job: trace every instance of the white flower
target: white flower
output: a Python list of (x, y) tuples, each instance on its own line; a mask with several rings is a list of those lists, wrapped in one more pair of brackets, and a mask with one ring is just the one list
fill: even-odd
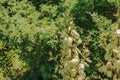
[(108, 69), (111, 69), (112, 67), (112, 63), (111, 62), (107, 62), (106, 66), (107, 66)]
[(119, 53), (119, 51), (115, 49), (112, 50), (116, 53)]
[(80, 39), (77, 41), (78, 45), (82, 43), (82, 40)]
[(73, 42), (73, 39), (71, 37), (67, 37), (66, 39), (65, 37), (65, 44), (68, 44), (66, 45), (71, 46)]
[(68, 29), (70, 32), (71, 28), (71, 27), (69, 27)]
[(117, 35), (120, 35), (120, 29), (117, 29), (116, 31)]
[(77, 70), (73, 69), (71, 71), (73, 72)]
[(73, 24), (73, 21), (70, 21), (70, 24)]
[(74, 58), (70, 61), (73, 62), (79, 62), (79, 58)]
[(80, 66), (79, 67), (82, 69), (86, 68), (84, 67), (86, 66), (82, 63), (78, 65)]

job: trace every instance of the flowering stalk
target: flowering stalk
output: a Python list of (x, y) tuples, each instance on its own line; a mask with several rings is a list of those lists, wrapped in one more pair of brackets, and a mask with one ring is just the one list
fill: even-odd
[[(70, 22), (69, 27), (68, 26), (67, 31), (65, 35), (65, 39), (64, 37), (62, 48), (63, 46), (62, 52), (62, 56), (60, 62), (61, 62), (60, 69), (60, 74), (62, 75), (63, 79), (64, 80), (85, 80), (86, 75), (84, 71), (85, 67), (87, 64), (85, 61), (87, 59), (89, 61), (91, 61), (87, 58), (85, 58), (85, 54), (84, 56), (82, 52), (81, 54), (81, 51), (76, 47), (82, 43), (82, 41), (79, 34), (77, 33), (72, 24), (74, 22)], [(79, 57), (80, 56), (82, 57)]]
[[(99, 72), (100, 72), (104, 75), (105, 75), (109, 78), (113, 80), (120, 80), (120, 12), (119, 9), (117, 13), (118, 21), (116, 22), (117, 24), (116, 25), (118, 26), (114, 26), (111, 28), (115, 28), (115, 32), (113, 33), (112, 40), (108, 46), (107, 51), (107, 52), (104, 57), (104, 58), (107, 62), (103, 65), (100, 67), (99, 68)], [(103, 79), (105, 79), (104, 77)]]

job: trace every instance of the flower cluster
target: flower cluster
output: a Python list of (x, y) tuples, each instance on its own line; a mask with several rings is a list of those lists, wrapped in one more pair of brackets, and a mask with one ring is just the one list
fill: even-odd
[(111, 27), (116, 29), (112, 36), (112, 40), (108, 46), (107, 51), (106, 49), (107, 52), (104, 57), (104, 59), (106, 60), (106, 64), (105, 62), (102, 66), (99, 67), (99, 72), (101, 72), (101, 73), (109, 78), (111, 78), (113, 80), (120, 80), (120, 28), (119, 30), (120, 26), (118, 22), (116, 25), (118, 26), (115, 26)]
[[(76, 47), (82, 43), (82, 41), (80, 37), (80, 36), (73, 27), (69, 26), (67, 30), (67, 33), (65, 34), (66, 36), (63, 41), (63, 46), (62, 44), (63, 48), (62, 53), (61, 63), (60, 72), (63, 77), (63, 80), (84, 80), (86, 76), (85, 72), (84, 71), (84, 70), (86, 66), (85, 61), (84, 63), (83, 57), (79, 57), (79, 55), (83, 56), (81, 52), (81, 51)], [(72, 25), (73, 21), (72, 23), (69, 24)]]

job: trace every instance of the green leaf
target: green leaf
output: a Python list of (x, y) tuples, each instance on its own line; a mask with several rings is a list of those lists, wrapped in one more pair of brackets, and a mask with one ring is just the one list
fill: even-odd
[(57, 64), (55, 67), (55, 73), (57, 73), (59, 66)]

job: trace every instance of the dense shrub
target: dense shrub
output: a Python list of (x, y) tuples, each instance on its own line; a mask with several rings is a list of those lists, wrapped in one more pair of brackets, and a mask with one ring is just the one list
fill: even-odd
[(0, 3), (0, 80), (8, 80), (14, 78), (20, 80), (85, 80), (119, 80), (120, 78), (119, 73), (120, 75), (120, 70), (119, 66), (120, 61), (119, 56), (120, 58), (120, 51), (119, 49), (120, 43), (119, 39), (120, 31), (120, 2), (119, 0), (1, 0)]

